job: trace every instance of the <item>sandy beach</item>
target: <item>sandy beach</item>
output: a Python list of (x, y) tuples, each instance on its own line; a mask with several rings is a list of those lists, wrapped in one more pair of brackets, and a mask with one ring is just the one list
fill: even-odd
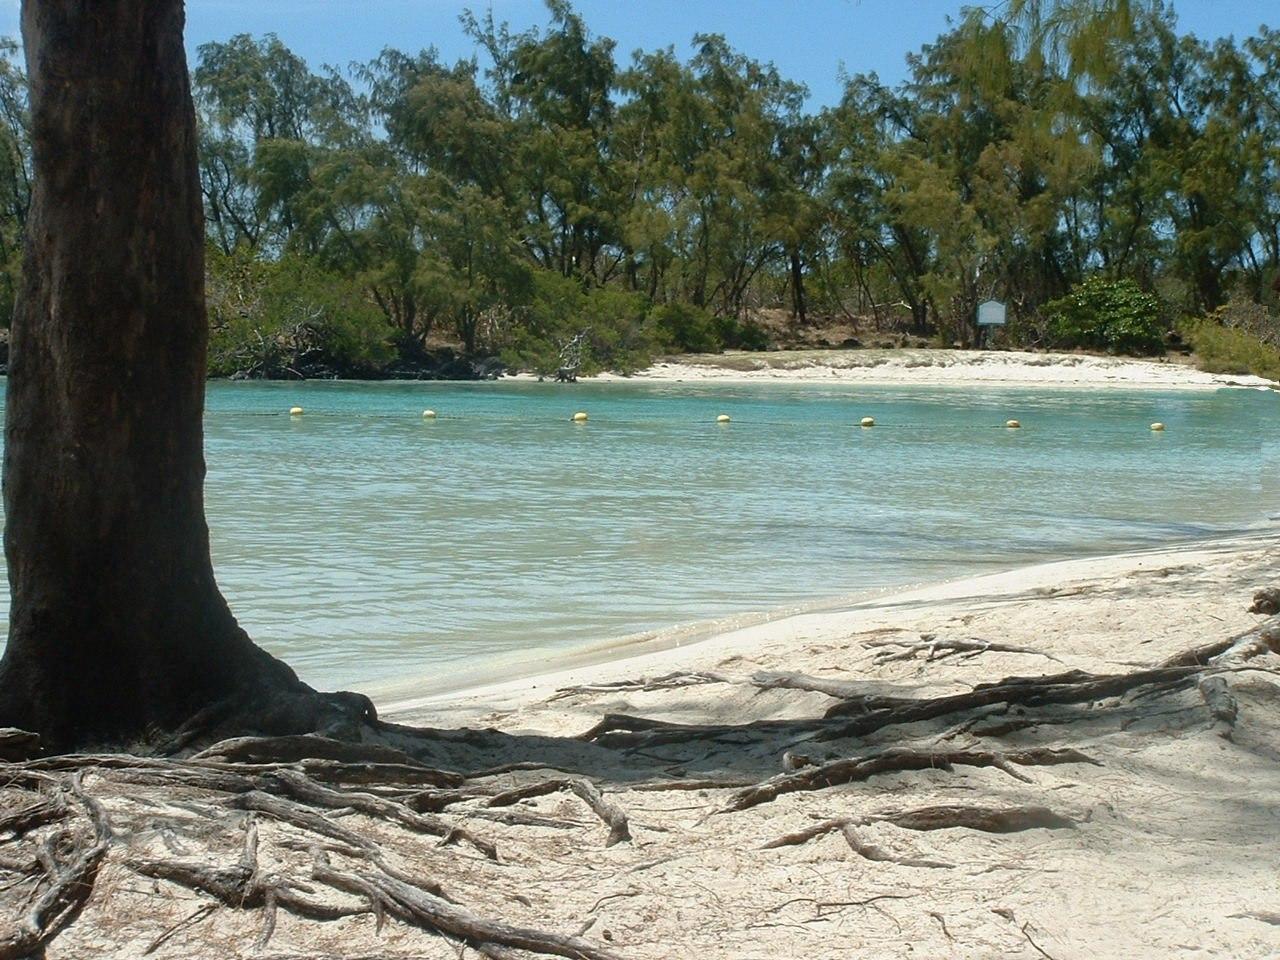
[[(1275, 864), (1280, 861), (1280, 658), (1271, 652), (1226, 676), (1240, 715), (1230, 729), (1216, 719), (1196, 689), (1090, 704), (1077, 713), (1021, 726), (1011, 713), (890, 728), (848, 745), (814, 743), (801, 734), (748, 745), (717, 737), (645, 750), (640, 777), (622, 756), (601, 771), (609, 796), (629, 811), (634, 842), (605, 847), (603, 831), (586, 844), (553, 830), (522, 829), (503, 868), (472, 879), (521, 892), (530, 902), (513, 907), (520, 917), (565, 929), (587, 926), (629, 957), (1046, 957), (1268, 957), (1280, 950)], [(735, 630), (689, 645), (381, 707), (396, 722), (495, 729), (521, 743), (549, 744), (587, 730), (608, 714), (636, 715), (679, 724), (787, 725), (820, 715), (835, 702), (829, 694), (793, 688), (786, 678), (808, 678), (870, 695), (921, 698), (964, 691), (999, 678), (1078, 671), (1104, 675), (1159, 663), (1174, 654), (1257, 626), (1264, 618), (1246, 611), (1255, 589), (1280, 582), (1280, 558), (1271, 529), (1236, 538), (1126, 555), (1053, 563), (895, 592), (843, 610), (800, 615)], [(1020, 751), (1042, 746), (1078, 750), (1087, 760), (1014, 771), (962, 768), (896, 772), (841, 786), (790, 793), (729, 814), (732, 788), (637, 790), (656, 764), (674, 778), (724, 778), (740, 785), (783, 770), (787, 752), (806, 754), (805, 764), (907, 744), (940, 751), (958, 747)], [(956, 804), (1041, 807), (1063, 818), (1064, 827), (1004, 832), (959, 828), (917, 833), (876, 819), (904, 809)], [(872, 855), (854, 853), (838, 830), (774, 847), (768, 845), (834, 818), (853, 818)], [(583, 810), (572, 795), (555, 794), (523, 802), (525, 812), (579, 818)], [(947, 654), (947, 641), (974, 641), (978, 652)]]
[[(1254, 591), (1280, 583), (1275, 528), (1236, 537), (1117, 556), (1053, 563), (893, 592), (851, 606), (754, 624), (687, 645), (602, 662), (381, 707), (385, 723), (374, 749), (424, 778), (406, 790), (379, 780), (379, 763), (344, 767), (351, 793), (318, 792), (321, 817), (245, 787), (255, 776), (277, 793), (297, 764), (224, 762), (257, 741), (228, 741), (179, 768), (164, 760), (104, 758), (88, 779), (123, 843), (158, 860), (108, 861), (84, 912), (47, 953), (53, 958), (99, 956), (200, 960), (247, 955), (255, 937), (275, 960), (410, 957), (428, 960), (526, 955), (504, 947), (478, 952), (421, 924), (386, 923), (361, 899), (381, 881), (456, 919), (453, 902), (522, 930), (553, 931), (564, 939), (549, 952), (598, 960), (916, 958), (1107, 960), (1184, 957), (1260, 960), (1280, 952), (1280, 617), (1248, 610)], [(325, 899), (322, 924), (288, 910), (227, 909), (196, 890), (224, 890), (237, 874), (252, 838), (253, 876)], [(314, 877), (337, 877), (348, 897), (335, 899)]]
[(628, 378), (605, 374), (596, 379), (628, 379), (694, 382), (843, 382), (882, 385), (917, 384), (942, 385), (983, 384), (998, 385), (1172, 388), (1269, 387), (1273, 382), (1256, 376), (1213, 374), (1197, 370), (1187, 358), (1140, 359), (1069, 353), (935, 349), (856, 349), (852, 350), (809, 350), (688, 355), (663, 361)]

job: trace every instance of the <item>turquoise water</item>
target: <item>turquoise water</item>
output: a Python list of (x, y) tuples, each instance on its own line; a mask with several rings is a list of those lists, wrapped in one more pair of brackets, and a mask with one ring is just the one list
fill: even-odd
[[(1061, 557), (1106, 552), (1204, 536), (1257, 523), (1280, 510), (1280, 394), (1248, 390), (1166, 392), (784, 385), (314, 383), (211, 383), (207, 411), (208, 511), (219, 582), (249, 633), (317, 685), (329, 688), (443, 675), (533, 650), (554, 650), (689, 621)], [(568, 422), (576, 409), (590, 412), (585, 426)], [(867, 414), (878, 422), (871, 430), (853, 425)], [(1154, 419), (1168, 424), (1162, 435), (1147, 429)], [(421, 419), (426, 406), (440, 412), (435, 422)], [(286, 414), (294, 403), (307, 410), (299, 419)], [(1021, 431), (1002, 427), (1009, 417), (1022, 421)]]

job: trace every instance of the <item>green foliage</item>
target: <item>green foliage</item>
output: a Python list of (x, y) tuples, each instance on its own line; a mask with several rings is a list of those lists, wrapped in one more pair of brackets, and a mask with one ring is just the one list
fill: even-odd
[[(872, 75), (849, 76), (839, 105), (808, 112), (804, 88), (713, 34), (697, 34), (687, 58), (670, 48), (619, 59), (613, 40), (595, 35), (568, 0), (548, 0), (545, 26), (515, 32), (489, 15), (462, 17), (479, 56), (446, 64), (435, 51), (391, 50), (346, 72), (312, 68), (276, 38), (241, 35), (200, 47), (192, 78), (208, 239), (224, 260), (210, 264), (215, 367), (283, 371), (312, 356), (318, 370), (411, 369), (434, 351), (456, 350), (471, 359), (500, 353), (520, 368), (554, 372), (571, 342), (585, 369), (631, 369), (658, 352), (767, 348), (769, 337), (751, 314), (786, 309), (800, 332), (813, 320), (837, 319), (876, 338), (972, 344), (976, 304), (993, 296), (1014, 306), (1001, 345), (1157, 352), (1161, 328), (1138, 289), (1159, 291), (1170, 315), (1211, 313), (1233, 295), (1274, 309), (1280, 286), (1280, 30), (1210, 43), (1179, 34), (1171, 5), (1160, 0), (1021, 0), (968, 6), (947, 32), (909, 57), (909, 79), (889, 88)], [(31, 171), (25, 88), (15, 43), (0, 46), (0, 325), (8, 320), (19, 275)], [(1266, 339), (1266, 315), (1235, 306), (1222, 322)], [(1138, 286), (1104, 288), (1084, 279), (1100, 270)], [(254, 308), (227, 310), (225, 292), (242, 289)]]
[(21, 54), (15, 42), (0, 38), (0, 327), (9, 327), (22, 269), (22, 238), (30, 202), (32, 169), (30, 151), (25, 77), (21, 69)]
[(768, 334), (761, 325), (751, 319), (741, 319), (728, 315), (720, 315), (713, 319), (717, 337), (724, 348), (754, 351), (760, 351), (768, 349), (770, 345)]
[(1209, 317), (1183, 321), (1178, 326), (1178, 331), (1185, 341), (1194, 349), (1199, 368), (1212, 373), (1233, 374), (1250, 374), (1280, 382), (1280, 347), (1265, 341), (1244, 330), (1221, 325), (1217, 318)]
[(211, 376), (242, 376), (272, 378), (307, 377), (355, 377), (377, 375), (395, 355), (391, 343), (392, 330), (358, 285), (346, 278), (320, 270), (314, 263), (294, 256), (267, 263), (242, 254), (226, 255), (211, 251), (207, 263), (210, 328), (209, 365)]
[(672, 303), (658, 306), (651, 311), (651, 318), (663, 349), (672, 353), (707, 353), (718, 352), (724, 345), (714, 318), (705, 310), (685, 303)]
[(1112, 280), (1096, 276), (1084, 281), (1065, 297), (1046, 305), (1045, 313), (1049, 320), (1048, 332), (1053, 344), (1060, 347), (1104, 350), (1114, 353), (1148, 355), (1164, 352), (1164, 327), (1160, 318), (1160, 303), (1155, 297), (1144, 292), (1132, 280)]
[(1232, 299), (1210, 315), (1210, 320), (1218, 325), (1239, 331), (1273, 347), (1280, 348), (1280, 315), (1265, 305), (1242, 299)]
[(585, 292), (577, 281), (542, 271), (535, 276), (533, 297), (525, 312), (524, 322), (517, 325), (510, 343), (499, 352), (503, 362), (513, 369), (526, 370), (542, 375), (551, 375), (566, 364), (565, 348), (580, 337), (581, 351), (579, 372), (587, 376), (607, 369), (629, 374), (649, 365), (663, 348), (660, 333), (650, 318), (648, 301), (643, 295), (599, 287)]

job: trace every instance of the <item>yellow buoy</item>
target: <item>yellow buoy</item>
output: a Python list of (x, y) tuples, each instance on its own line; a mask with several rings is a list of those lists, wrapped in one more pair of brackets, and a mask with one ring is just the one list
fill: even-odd
[(873, 417), (868, 416), (861, 419), (860, 424), (863, 427), (871, 427), (875, 425), (875, 421)]
[(717, 422), (722, 424), (731, 422), (730, 416), (725, 414), (721, 414), (717, 416)]
[(422, 417), (425, 419), (434, 419), (438, 416), (435, 411), (430, 409), (423, 410)]
[(1016, 429), (1021, 427), (1020, 421), (1015, 419), (1011, 419), (1006, 422), (1006, 427), (1012, 429)]
[(588, 421), (588, 413), (580, 411), (573, 414), (572, 419), (573, 422), (582, 423)]
[(303, 414), (303, 407), (298, 406), (291, 407), (289, 412), (291, 416), (299, 416)]
[(1150, 425), (1150, 429), (1153, 431), (1160, 432), (1165, 430), (1165, 425), (1161, 422), (1155, 422)]

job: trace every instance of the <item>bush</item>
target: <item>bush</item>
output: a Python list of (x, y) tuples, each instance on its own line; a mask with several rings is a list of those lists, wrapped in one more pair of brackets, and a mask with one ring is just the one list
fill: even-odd
[(755, 351), (767, 350), (770, 345), (768, 333), (763, 326), (752, 320), (740, 320), (731, 316), (719, 316), (714, 321), (717, 335), (725, 348)]
[(719, 352), (726, 348), (748, 350), (764, 350), (769, 348), (769, 337), (764, 327), (752, 320), (740, 320), (731, 316), (712, 316), (706, 311), (690, 304), (674, 303), (657, 307), (651, 315), (658, 334), (662, 339), (664, 348), (672, 352), (705, 353)]
[(1280, 348), (1242, 330), (1220, 325), (1215, 317), (1183, 321), (1177, 331), (1195, 351), (1200, 369), (1213, 373), (1230, 374), (1249, 374), (1280, 381)]
[[(628, 373), (647, 367), (662, 348), (662, 339), (650, 317), (650, 303), (642, 294), (600, 288), (584, 291), (576, 280), (548, 272), (540, 272), (534, 276), (532, 300), (524, 312), (523, 323), (514, 324), (510, 340), (501, 352), (501, 360), (511, 368), (529, 370), (543, 376), (555, 373), (561, 366), (579, 361), (578, 372), (587, 375), (606, 370)], [(567, 356), (564, 349), (580, 337), (575, 357)]]
[(650, 317), (665, 350), (678, 353), (704, 353), (719, 352), (722, 347), (722, 341), (714, 319), (704, 310), (692, 305), (680, 303), (673, 303), (655, 307), (651, 312)]
[(268, 263), (241, 255), (209, 254), (207, 285), (210, 326), (209, 375), (264, 378), (366, 376), (378, 374), (395, 355), (391, 329), (381, 312), (351, 279), (323, 271), (311, 262), (290, 256)]
[(1280, 347), (1280, 317), (1261, 304), (1248, 300), (1233, 299), (1213, 312), (1210, 320), (1222, 326), (1239, 331), (1274, 347)]
[(1164, 352), (1163, 325), (1160, 318), (1160, 303), (1155, 297), (1144, 292), (1132, 280), (1113, 280), (1093, 276), (1080, 284), (1066, 296), (1045, 306), (1050, 342), (1056, 347), (1096, 349), (1125, 354), (1150, 355)]

